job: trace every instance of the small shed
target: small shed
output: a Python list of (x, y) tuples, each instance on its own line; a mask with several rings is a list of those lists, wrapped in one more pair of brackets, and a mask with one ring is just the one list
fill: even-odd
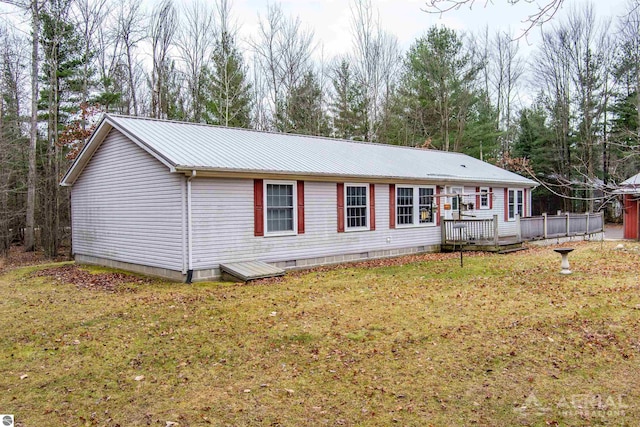
[(623, 197), (623, 210), (624, 238), (627, 239), (640, 240), (640, 173), (639, 173), (626, 180), (621, 183), (621, 187), (618, 191)]
[(105, 265), (180, 280), (205, 280), (219, 278), (225, 265), (255, 266), (264, 263), (287, 269), (441, 250), (441, 218), (450, 219), (460, 202), (475, 219), (496, 219), (500, 235), (516, 235), (518, 218), (530, 215), (532, 180), (463, 154), (449, 152), (300, 135), (273, 133), (126, 116), (105, 115), (60, 184), (71, 187), (72, 251), (77, 262)]

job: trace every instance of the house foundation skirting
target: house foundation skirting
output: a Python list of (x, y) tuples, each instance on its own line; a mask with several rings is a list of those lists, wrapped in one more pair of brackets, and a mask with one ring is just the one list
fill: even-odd
[[(283, 261), (279, 262), (269, 262), (269, 264), (288, 270), (299, 270), (319, 266), (361, 261), (372, 259), (389, 258), (399, 256), (423, 253), (440, 252), (440, 244), (413, 247), (363, 252)], [(156, 267), (146, 266), (87, 255), (75, 254), (76, 263), (98, 265), (125, 270), (146, 275), (159, 277), (175, 281), (185, 282), (186, 276), (179, 271)], [(219, 267), (213, 268), (194, 270), (192, 281), (220, 280), (222, 274)]]
[(158, 277), (176, 281), (184, 281), (186, 277), (181, 272), (164, 268), (148, 266), (138, 264), (119, 261), (87, 255), (79, 254), (75, 254), (75, 259), (76, 263), (81, 264), (97, 265), (138, 273), (145, 275)]

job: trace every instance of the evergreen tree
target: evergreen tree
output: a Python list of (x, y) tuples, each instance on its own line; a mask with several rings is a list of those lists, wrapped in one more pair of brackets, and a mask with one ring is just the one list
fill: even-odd
[(318, 135), (327, 136), (330, 134), (329, 125), (329, 121), (325, 112), (322, 107), (322, 91), (313, 72), (309, 71), (304, 76), (301, 82), (292, 90), (287, 103), (286, 132), (310, 135)]
[(215, 46), (212, 59), (213, 68), (209, 73), (207, 94), (209, 98), (206, 103), (205, 120), (209, 123), (225, 126), (247, 128), (251, 127), (250, 117), (251, 113), (251, 85), (248, 81), (246, 68), (241, 53), (236, 45), (233, 37), (227, 32), (223, 31)]
[(333, 71), (332, 85), (334, 90), (330, 106), (330, 110), (332, 117), (333, 132), (334, 136), (343, 139), (364, 140), (366, 132), (368, 128), (366, 111), (367, 105), (364, 88), (360, 86), (356, 80), (349, 63), (346, 59), (342, 59)]

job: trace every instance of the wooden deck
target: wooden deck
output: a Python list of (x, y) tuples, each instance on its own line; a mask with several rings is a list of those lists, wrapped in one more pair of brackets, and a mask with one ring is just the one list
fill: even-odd
[(494, 240), (473, 240), (458, 242), (452, 240), (448, 240), (441, 245), (442, 252), (448, 252), (459, 251), (462, 244), (462, 251), (480, 251), (502, 253), (506, 253), (524, 249), (522, 240), (520, 240), (515, 236), (506, 236), (504, 237), (499, 237), (497, 244)]

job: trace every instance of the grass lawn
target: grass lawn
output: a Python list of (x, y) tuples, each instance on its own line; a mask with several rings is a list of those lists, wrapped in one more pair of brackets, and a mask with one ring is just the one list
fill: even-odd
[[(640, 415), (640, 256), (637, 251), (617, 251), (612, 243), (579, 243), (570, 257), (573, 276), (559, 275), (560, 256), (547, 247), (506, 255), (468, 255), (462, 270), (456, 254), (438, 254), (291, 274), (281, 280), (250, 284), (200, 283), (189, 285), (156, 281), (118, 285), (114, 291), (77, 287), (49, 276), (37, 277), (33, 272), (46, 266), (12, 269), (0, 277), (0, 413), (14, 414), (20, 426), (96, 425), (103, 426), (171, 425), (188, 426), (213, 425), (415, 425), (452, 426), (637, 425)], [(94, 275), (110, 270), (87, 268)]]

